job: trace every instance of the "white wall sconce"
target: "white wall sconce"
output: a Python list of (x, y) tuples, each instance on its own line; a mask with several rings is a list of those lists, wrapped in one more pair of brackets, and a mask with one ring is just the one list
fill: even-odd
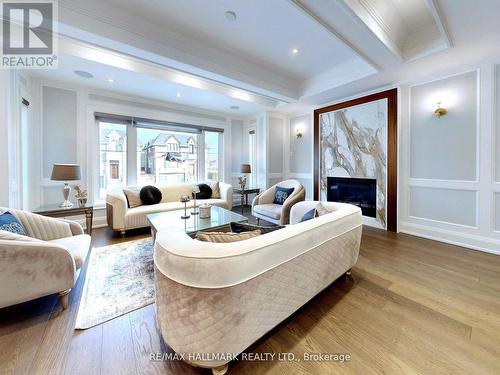
[(447, 114), (448, 111), (444, 108), (441, 107), (441, 102), (437, 102), (437, 108), (434, 112), (435, 116), (437, 116), (439, 118)]

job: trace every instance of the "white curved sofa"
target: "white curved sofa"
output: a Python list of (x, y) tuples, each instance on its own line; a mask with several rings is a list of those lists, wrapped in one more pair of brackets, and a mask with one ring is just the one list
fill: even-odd
[[(180, 202), (180, 197), (185, 194), (192, 198), (192, 186), (196, 183), (182, 183), (163, 186), (158, 187), (162, 193), (162, 199), (160, 203), (153, 205), (144, 205), (132, 208), (128, 208), (127, 200), (122, 188), (117, 188), (109, 190), (106, 195), (106, 213), (108, 226), (115, 231), (120, 231), (123, 235), (126, 230), (139, 228), (148, 227), (149, 223), (146, 216), (153, 213), (177, 210), (184, 208), (184, 204)], [(197, 199), (197, 205), (204, 203), (222, 207), (231, 210), (233, 197), (233, 190), (230, 184), (219, 182), (220, 198), (216, 199)], [(194, 202), (192, 199), (187, 205), (188, 209), (193, 206)]]
[(170, 228), (159, 232), (156, 237), (154, 256), (157, 318), (164, 340), (175, 351), (186, 355), (187, 362), (197, 366), (215, 369), (214, 373), (224, 373), (230, 359), (210, 358), (198, 359), (192, 353), (231, 353), (236, 356), (306, 303), (340, 276), (350, 270), (357, 261), (362, 228), (362, 216), (359, 208), (348, 204), (321, 202), (325, 207), (335, 209), (334, 212), (300, 223), (303, 214), (315, 206), (317, 202), (298, 202), (291, 210), (291, 224), (280, 230), (242, 241), (230, 243), (213, 243), (194, 240), (178, 229)]

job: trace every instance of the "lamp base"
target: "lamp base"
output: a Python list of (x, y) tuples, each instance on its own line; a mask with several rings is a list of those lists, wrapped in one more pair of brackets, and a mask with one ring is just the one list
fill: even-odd
[(63, 188), (63, 192), (64, 202), (59, 206), (65, 208), (69, 208), (73, 206), (73, 202), (72, 204), (69, 200), (69, 196), (71, 191), (71, 188), (67, 182), (65, 182)]
[(69, 200), (65, 200), (64, 202), (59, 205), (59, 207), (66, 208), (74, 207), (73, 206), (73, 202), (72, 204)]

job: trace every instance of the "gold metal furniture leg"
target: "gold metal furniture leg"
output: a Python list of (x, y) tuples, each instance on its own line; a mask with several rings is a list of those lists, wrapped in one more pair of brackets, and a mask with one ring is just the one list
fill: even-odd
[(68, 289), (64, 291), (58, 293), (59, 299), (60, 297), (61, 304), (64, 310), (68, 308), (69, 304), (69, 294), (71, 290), (72, 289)]
[(212, 367), (212, 371), (213, 375), (223, 375), (227, 372), (228, 368), (228, 364), (225, 364), (225, 365), (213, 368)]

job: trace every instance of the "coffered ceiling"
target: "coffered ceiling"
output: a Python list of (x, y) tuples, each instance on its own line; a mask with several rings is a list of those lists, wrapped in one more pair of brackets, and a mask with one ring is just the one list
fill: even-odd
[[(315, 103), (351, 93), (355, 90), (366, 89), (398, 81), (408, 71), (423, 67), (422, 71), (427, 71), (433, 56), (446, 56), (472, 45), (474, 41), (469, 35), (480, 35), (485, 28), (493, 35), (498, 35), (498, 25), (493, 16), (499, 5), (498, 1), (486, 0), (317, 0), (59, 0), (59, 32), (67, 39), (112, 52), (116, 57), (96, 54), (85, 55), (71, 48), (63, 53), (118, 69), (153, 77), (174, 85), (183, 84), (197, 90), (203, 90), (231, 98), (225, 105), (235, 99), (253, 103), (255, 109), (286, 109), (298, 103)], [(131, 58), (132, 63), (116, 64), (117, 56), (124, 61)], [(183, 76), (182, 80), (175, 79), (176, 71)], [(161, 91), (155, 90), (154, 97), (161, 96)], [(138, 60), (144, 61), (149, 67), (138, 64)], [(147, 87), (143, 93), (147, 96)]]

